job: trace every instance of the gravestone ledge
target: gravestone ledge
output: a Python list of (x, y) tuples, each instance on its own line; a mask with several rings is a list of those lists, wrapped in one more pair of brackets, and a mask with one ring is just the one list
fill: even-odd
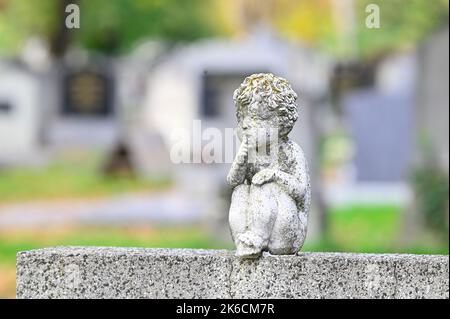
[(301, 252), (291, 256), (275, 256), (265, 253), (259, 260), (241, 260), (234, 256), (232, 251), (220, 250), (168, 249), (92, 247), (55, 247), (17, 253), (17, 298), (244, 298), (449, 298), (449, 257), (436, 255), (378, 254), (326, 253)]

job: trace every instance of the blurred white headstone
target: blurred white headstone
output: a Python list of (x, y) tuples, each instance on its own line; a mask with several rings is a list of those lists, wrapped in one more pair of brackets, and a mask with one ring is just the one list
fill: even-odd
[(40, 120), (39, 107), (39, 82), (34, 76), (26, 71), (16, 67), (11, 66), (0, 69), (0, 162), (6, 162), (22, 160), (34, 154), (38, 148)]

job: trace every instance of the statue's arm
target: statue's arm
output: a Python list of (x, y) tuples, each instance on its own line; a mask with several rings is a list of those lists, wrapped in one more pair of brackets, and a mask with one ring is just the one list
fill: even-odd
[(237, 155), (231, 166), (230, 170), (227, 177), (227, 181), (230, 186), (234, 188), (244, 182), (247, 170), (248, 148), (246, 139), (243, 143), (242, 143)]
[(253, 178), (252, 183), (256, 185), (262, 185), (268, 182), (274, 182), (281, 186), (292, 197), (298, 202), (302, 201), (307, 191), (309, 181), (307, 164), (303, 152), (298, 145), (288, 156), (290, 162), (282, 166), (289, 167), (288, 171), (274, 168), (270, 169), (265, 169), (256, 174)]
[(245, 178), (246, 172), (246, 166), (240, 163), (235, 160), (232, 164), (229, 172), (227, 177), (227, 181), (230, 186), (234, 188), (235, 187), (243, 183)]
[(291, 196), (298, 202), (302, 201), (306, 193), (309, 186), (309, 176), (307, 162), (302, 149), (297, 145), (290, 155), (291, 160), (288, 166), (290, 167), (290, 172), (280, 171), (282, 170), (277, 170), (275, 174), (275, 181), (281, 186), (286, 189)]
[(276, 170), (274, 176), (274, 181), (287, 191), (290, 196), (293, 197), (296, 201), (300, 201), (304, 196), (306, 192), (307, 186), (307, 182), (302, 179), (298, 177), (280, 170)]

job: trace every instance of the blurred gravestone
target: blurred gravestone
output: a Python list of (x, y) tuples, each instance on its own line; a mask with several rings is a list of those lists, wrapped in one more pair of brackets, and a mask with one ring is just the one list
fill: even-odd
[(405, 180), (407, 176), (412, 147), (412, 101), (410, 96), (382, 95), (374, 90), (363, 90), (348, 95), (345, 101), (345, 108), (356, 145), (356, 154), (355, 161), (358, 181), (372, 181), (393, 182)]
[(395, 183), (407, 181), (412, 157), (414, 132), (414, 101), (413, 96), (415, 84), (416, 60), (414, 53), (406, 53), (387, 57), (377, 65), (374, 74), (374, 86), (366, 88), (361, 88), (350, 92), (345, 95), (343, 103), (347, 120), (356, 145), (355, 163), (358, 182), (372, 182)]
[(417, 97), (418, 99), (418, 124), (422, 133), (430, 140), (435, 151), (438, 152), (437, 157), (440, 165), (448, 174), (449, 168), (449, 84), (449, 30), (448, 27), (436, 33), (421, 45), (418, 51), (419, 59), (419, 69)]
[(95, 116), (104, 117), (112, 115), (113, 111), (113, 84), (112, 79), (106, 74), (98, 70), (86, 68), (81, 70), (69, 71), (64, 78), (64, 102), (62, 110), (62, 113), (67, 116)]
[(11, 63), (0, 64), (0, 163), (17, 164), (26, 161), (31, 162), (35, 159), (40, 147), (40, 132), (42, 121), (39, 110), (40, 90), (39, 81), (38, 77), (30, 72), (22, 66), (11, 62)]
[(48, 87), (53, 89), (52, 94), (57, 95), (51, 115), (47, 135), (50, 144), (55, 149), (62, 151), (75, 148), (86, 150), (104, 151), (110, 149), (117, 143), (120, 124), (120, 112), (116, 111), (115, 75), (114, 65), (110, 60), (103, 58), (90, 59), (88, 58), (78, 60), (75, 54), (69, 59), (70, 63), (66, 62), (57, 66)]

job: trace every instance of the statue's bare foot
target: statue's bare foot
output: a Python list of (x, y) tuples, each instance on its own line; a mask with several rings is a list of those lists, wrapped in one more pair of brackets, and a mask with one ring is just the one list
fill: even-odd
[(262, 251), (262, 239), (258, 236), (249, 232), (246, 232), (238, 236), (237, 243), (237, 247), (236, 256), (242, 258), (253, 259), (257, 258), (261, 255)]

